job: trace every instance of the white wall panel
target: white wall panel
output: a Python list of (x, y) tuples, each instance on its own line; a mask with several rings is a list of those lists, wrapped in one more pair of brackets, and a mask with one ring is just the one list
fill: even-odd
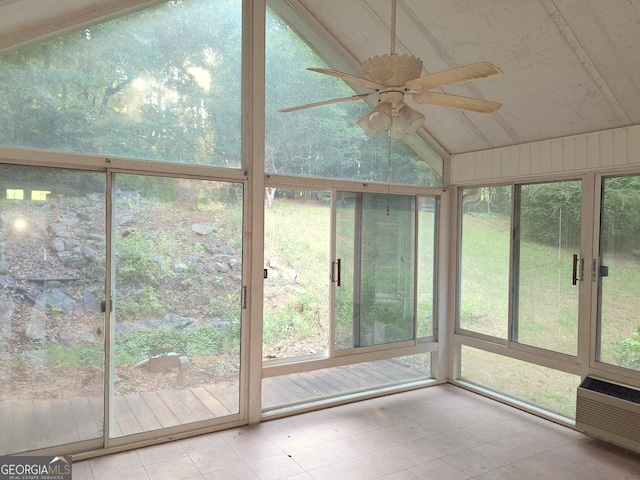
[(640, 165), (640, 125), (623, 128), (500, 148), (451, 156), (451, 184), (482, 182), (538, 175), (579, 172), (631, 165)]

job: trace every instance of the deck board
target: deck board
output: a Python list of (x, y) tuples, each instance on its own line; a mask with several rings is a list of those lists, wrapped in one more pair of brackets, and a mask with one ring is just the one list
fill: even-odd
[(178, 420), (180, 424), (185, 424), (197, 421), (196, 417), (182, 401), (175, 391), (169, 390), (161, 390), (157, 392), (158, 396), (162, 399)]
[(161, 426), (165, 428), (175, 426), (180, 424), (180, 422), (176, 416), (156, 392), (144, 392), (140, 394), (154, 414), (158, 420)]
[(231, 413), (220, 401), (202, 386), (194, 388), (192, 388), (191, 391), (208, 409), (214, 417), (218, 417), (228, 415)]
[[(73, 443), (79, 441), (80, 439), (75, 419), (75, 413), (71, 401), (68, 399), (55, 399), (50, 402), (52, 409), (52, 420), (51, 422), (55, 438), (62, 444)], [(43, 400), (43, 402), (47, 402), (47, 400)]]
[(175, 390), (174, 393), (193, 415), (197, 421), (209, 420), (214, 417), (211, 412), (189, 388), (184, 390)]
[[(100, 437), (103, 431), (104, 399), (96, 397), (87, 398), (76, 397), (69, 399), (46, 399), (24, 400), (10, 399), (0, 401), (0, 423), (12, 435), (0, 435), (0, 455), (24, 452), (30, 450)], [(134, 393), (116, 396), (112, 404), (114, 422), (111, 426), (111, 436), (116, 437), (157, 430), (234, 414), (239, 412), (239, 384), (237, 380), (221, 380), (213, 383), (190, 388)], [(420, 372), (392, 359), (323, 370), (315, 370), (282, 376), (265, 378), (263, 382), (263, 406), (269, 408), (390, 383), (420, 377)]]
[[(32, 436), (33, 435), (38, 439), (38, 432), (34, 430), (34, 426), (31, 420), (33, 416), (33, 400), (28, 400), (24, 401), (18, 400), (8, 402), (11, 413), (10, 420), (12, 423), (13, 438), (7, 443), (12, 453), (19, 451), (15, 449), (18, 445), (26, 445), (25, 451), (31, 449), (36, 442)], [(42, 435), (44, 431), (39, 434)]]
[(99, 438), (102, 433), (102, 429), (101, 422), (97, 422), (92, 409), (89, 399), (81, 397), (74, 397), (70, 399), (73, 410), (79, 439), (84, 439)]
[(127, 405), (135, 416), (143, 432), (144, 431), (154, 430), (162, 427), (162, 426), (152, 410), (141, 395), (137, 394), (129, 394), (124, 396)]
[(230, 413), (239, 413), (239, 385), (237, 381), (230, 381), (228, 382), (218, 382), (214, 384), (204, 385), (207, 390), (212, 395), (218, 399)]
[(120, 395), (117, 395), (114, 400), (114, 418), (122, 435), (128, 435), (143, 431), (137, 418), (130, 408), (124, 396)]

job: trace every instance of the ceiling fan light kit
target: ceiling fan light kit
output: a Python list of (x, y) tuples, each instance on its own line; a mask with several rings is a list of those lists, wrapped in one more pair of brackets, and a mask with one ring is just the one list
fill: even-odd
[(284, 109), (280, 112), (290, 112), (334, 103), (364, 99), (372, 95), (378, 95), (378, 104), (372, 111), (358, 120), (357, 124), (368, 134), (375, 135), (380, 132), (389, 131), (392, 138), (400, 138), (414, 133), (424, 124), (425, 118), (421, 113), (410, 107), (404, 102), (405, 95), (418, 105), (424, 104), (450, 108), (476, 113), (490, 114), (500, 108), (501, 104), (481, 99), (465, 97), (438, 92), (426, 91), (476, 80), (502, 76), (502, 71), (490, 63), (482, 62), (422, 76), (422, 61), (410, 55), (396, 55), (395, 50), (395, 34), (396, 0), (392, 0), (391, 43), (391, 54), (376, 56), (363, 61), (363, 77), (323, 68), (309, 68), (308, 70), (336, 77), (368, 89), (372, 92)]
[(392, 115), (393, 115), (391, 103), (387, 102), (380, 102), (368, 116), (368, 120), (370, 125), (376, 132), (380, 132), (388, 130), (391, 128), (393, 120)]

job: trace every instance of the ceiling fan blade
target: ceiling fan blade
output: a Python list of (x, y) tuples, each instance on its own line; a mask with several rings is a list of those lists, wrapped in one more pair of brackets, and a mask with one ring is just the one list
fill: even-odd
[(349, 74), (333, 70), (321, 68), (306, 68), (308, 70), (340, 78), (346, 81), (360, 85), (373, 90), (380, 90), (384, 89), (384, 85), (368, 80), (364, 78)]
[(499, 77), (503, 75), (502, 71), (490, 63), (481, 62), (428, 75), (412, 80), (408, 81), (405, 86), (413, 90), (421, 91), (446, 86), (454, 85), (475, 80)]
[(373, 94), (373, 93), (356, 95), (349, 97), (341, 98), (329, 100), (308, 104), (288, 108), (279, 110), (279, 111), (284, 113), (296, 111), (315, 107), (325, 105), (342, 102), (349, 101), (353, 101), (363, 99)]
[(479, 99), (453, 95), (434, 92), (421, 92), (413, 95), (413, 100), (415, 103), (433, 105), (458, 109), (479, 113), (488, 114), (494, 112), (501, 107), (500, 103)]

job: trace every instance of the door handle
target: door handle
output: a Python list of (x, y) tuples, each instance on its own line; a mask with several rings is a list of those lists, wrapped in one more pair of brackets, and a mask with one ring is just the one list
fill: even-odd
[(337, 286), (341, 286), (341, 259), (337, 259), (337, 261), (333, 262), (332, 261), (331, 277), (331, 281), (337, 284)]
[[(577, 281), (584, 281), (584, 258), (579, 258), (577, 254), (573, 254), (572, 280), (572, 285), (577, 285)], [(579, 265), (577, 264), (579, 260)]]

